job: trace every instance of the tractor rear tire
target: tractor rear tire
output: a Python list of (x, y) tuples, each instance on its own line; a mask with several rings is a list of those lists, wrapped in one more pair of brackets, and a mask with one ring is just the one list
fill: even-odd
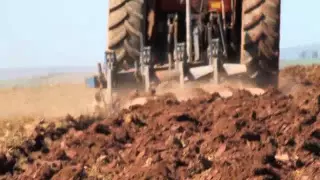
[(116, 71), (119, 71), (121, 69), (127, 69), (131, 66), (132, 67), (135, 61), (139, 60), (140, 46), (140, 38), (142, 27), (142, 22), (143, 16), (142, 14), (143, 0), (110, 0), (109, 5), (109, 16), (108, 39), (108, 50), (112, 50), (115, 51), (117, 60), (116, 65)]
[(270, 86), (278, 88), (279, 61), (280, 19), (280, 0), (243, 0), (242, 9), (242, 22), (241, 43), (241, 63), (246, 65), (249, 77), (256, 86), (263, 88)]

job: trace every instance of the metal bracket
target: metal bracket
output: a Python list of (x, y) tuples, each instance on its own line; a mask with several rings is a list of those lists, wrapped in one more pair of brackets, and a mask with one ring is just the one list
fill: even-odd
[(99, 63), (97, 64), (98, 68), (98, 74), (99, 72), (98, 77), (98, 85), (100, 89), (104, 89), (107, 88), (107, 81), (104, 73), (103, 72), (101, 63)]
[(113, 78), (114, 72), (114, 64), (116, 61), (116, 55), (114, 51), (106, 51), (105, 54), (106, 71), (107, 81), (107, 102), (110, 106), (111, 105), (113, 101), (112, 96), (112, 92), (114, 81), (113, 83), (114, 77)]
[(134, 65), (135, 71), (135, 75), (140, 77), (142, 74), (142, 68), (141, 70), (142, 62), (142, 56), (141, 52), (143, 51), (144, 44), (143, 46), (144, 42), (143, 35), (140, 35), (140, 51), (139, 60), (135, 60)]
[(176, 50), (177, 56), (178, 67), (180, 76), (180, 86), (183, 87), (184, 87), (184, 77), (185, 77), (184, 73), (184, 69), (186, 57), (186, 50), (185, 43), (181, 43), (177, 44)]
[(167, 48), (168, 58), (169, 70), (172, 70), (173, 60), (173, 53), (172, 51), (174, 48), (174, 46), (172, 50), (172, 44), (174, 42), (172, 42), (174, 31), (174, 22), (171, 20), (174, 18), (174, 14), (169, 14), (167, 20), (168, 31), (167, 36)]
[(144, 77), (145, 85), (145, 90), (147, 93), (150, 89), (150, 73), (151, 57), (151, 47), (149, 46), (145, 47), (144, 47), (142, 51), (140, 56), (141, 64), (141, 71)]
[(218, 85), (219, 81), (218, 65), (219, 57), (220, 53), (219, 55), (220, 42), (219, 38), (214, 38), (216, 39), (212, 39), (209, 41), (209, 45), (207, 51), (209, 61), (209, 65), (211, 65), (213, 69), (213, 82)]
[(207, 23), (208, 38), (209, 42), (208, 40), (208, 58), (209, 62), (207, 63), (211, 64), (210, 59), (211, 61), (212, 54), (211, 54), (213, 47), (212, 48), (212, 43), (210, 43), (210, 41), (212, 38), (212, 31), (213, 27), (212, 29), (213, 23), (213, 13), (210, 13), (209, 20), (208, 25)]
[(173, 58), (175, 61), (175, 66), (174, 66), (177, 71), (179, 67), (178, 66), (178, 61), (177, 63), (176, 58), (177, 52), (176, 52), (178, 41), (178, 14), (176, 13), (174, 17), (173, 26), (174, 24), (174, 48), (173, 57), (175, 58)]

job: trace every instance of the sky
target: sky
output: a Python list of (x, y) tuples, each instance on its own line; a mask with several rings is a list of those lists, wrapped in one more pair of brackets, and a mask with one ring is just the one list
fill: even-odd
[[(0, 68), (40, 67), (59, 66), (95, 66), (96, 63), (102, 61), (107, 37), (106, 33), (107, 21), (108, 0), (96, 0), (92, 1), (84, 0), (50, 0), (46, 1), (40, 0), (0, 0)], [(295, 46), (303, 44), (308, 44), (320, 42), (320, 25), (317, 17), (320, 5), (320, 0), (307, 0), (303, 4), (301, 0), (282, 0), (281, 35), (281, 40), (280, 45), (282, 48)]]

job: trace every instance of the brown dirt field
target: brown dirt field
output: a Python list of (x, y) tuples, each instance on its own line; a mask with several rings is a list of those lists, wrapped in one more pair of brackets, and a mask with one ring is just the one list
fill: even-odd
[(319, 66), (303, 67), (298, 66), (286, 69), (281, 72), (281, 86), (279, 90), (269, 89), (260, 96), (251, 94), (249, 91), (232, 89), (232, 97), (223, 97), (216, 93), (207, 92), (200, 89), (194, 91), (197, 95), (192, 99), (179, 101), (174, 93), (166, 93), (154, 99), (149, 99), (145, 105), (135, 105), (114, 114), (107, 118), (84, 116), (77, 118), (69, 116), (60, 121), (44, 121), (38, 124), (33, 133), (22, 143), (0, 153), (0, 179), (204, 179), (222, 180), (243, 179), (272, 179), (315, 180), (320, 179), (320, 90), (319, 82), (320, 71), (315, 71)]
[(97, 91), (86, 87), (82, 84), (59, 84), (51, 86), (49, 85), (44, 85), (36, 87), (20, 88), (0, 88), (0, 126), (2, 127), (0, 130), (0, 149), (13, 145), (17, 145), (27, 138), (32, 133), (35, 126), (40, 121), (44, 119), (49, 120), (54, 120), (58, 118), (63, 117), (67, 114), (74, 116), (78, 116), (82, 114), (87, 114), (93, 112), (92, 106), (94, 94)]
[(69, 113), (74, 116), (78, 116), (81, 114), (86, 114), (91, 111), (90, 108), (90, 104), (92, 104), (95, 91), (94, 89), (90, 89), (86, 87), (82, 84), (61, 84), (61, 85), (33, 87), (27, 88), (12, 88), (0, 89), (0, 119), (19, 117), (34, 117), (39, 118), (44, 117), (48, 118), (53, 117), (59, 117), (64, 116)]

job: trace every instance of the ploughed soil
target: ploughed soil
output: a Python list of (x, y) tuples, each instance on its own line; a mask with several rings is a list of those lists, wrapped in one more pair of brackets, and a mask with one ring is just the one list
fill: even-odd
[(240, 179), (320, 179), (320, 70), (319, 66), (303, 67), (298, 66), (285, 69), (281, 72), (282, 84), (279, 89), (269, 89), (262, 95), (253, 95), (244, 90), (234, 90), (233, 95), (226, 98), (220, 97), (218, 93), (209, 94), (204, 91), (199, 90), (199, 97), (189, 100), (179, 102), (174, 94), (167, 94), (149, 101), (144, 105), (134, 105), (107, 119), (82, 116), (75, 118), (68, 116), (63, 121), (51, 122), (41, 122), (36, 128), (32, 136), (20, 146), (9, 149), (0, 154), (0, 179), (54, 179), (58, 180), (81, 179), (217, 179), (225, 180)]

